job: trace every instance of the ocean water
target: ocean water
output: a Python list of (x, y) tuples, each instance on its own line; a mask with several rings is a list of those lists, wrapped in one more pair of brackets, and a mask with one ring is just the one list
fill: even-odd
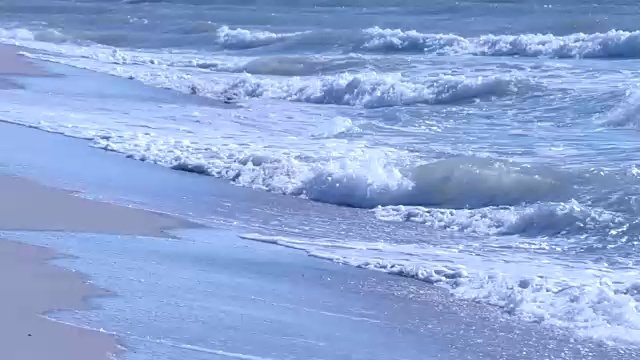
[[(0, 92), (0, 119), (88, 140), (92, 146), (124, 154), (130, 158), (223, 179), (242, 187), (283, 195), (263, 209), (281, 215), (271, 223), (255, 223), (241, 211), (229, 211), (224, 221), (241, 222), (246, 230), (242, 238), (296, 248), (328, 260), (420, 279), (447, 289), (462, 298), (498, 306), (519, 319), (565, 327), (579, 334), (623, 345), (637, 345), (640, 338), (639, 242), (640, 186), (638, 157), (640, 39), (635, 4), (618, 1), (596, 4), (565, 0), (547, 4), (532, 1), (421, 2), (416, 0), (376, 1), (213, 1), (28, 0), (0, 2), (0, 42), (17, 45), (30, 57), (125, 79), (131, 86), (103, 86), (92, 77), (72, 74), (76, 87), (61, 89), (56, 82)], [(278, 211), (292, 197), (323, 205), (326, 219), (305, 219), (305, 213)], [(135, 89), (142, 84), (162, 89), (182, 99), (173, 104)], [(196, 219), (205, 222), (215, 220), (203, 215)]]

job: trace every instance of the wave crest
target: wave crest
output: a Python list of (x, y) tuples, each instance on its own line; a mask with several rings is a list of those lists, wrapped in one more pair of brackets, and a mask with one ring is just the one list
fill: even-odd
[(541, 86), (529, 79), (505, 76), (474, 77), (441, 75), (421, 81), (411, 80), (396, 74), (385, 74), (371, 73), (354, 75), (344, 73), (334, 76), (323, 76), (312, 78), (296, 78), (281, 80), (245, 76), (232, 80), (216, 92), (241, 98), (268, 98), (319, 104), (329, 104), (375, 108), (421, 104), (443, 104), (520, 94), (535, 90)]
[(476, 209), (446, 209), (399, 205), (395, 206), (381, 206), (372, 210), (379, 220), (399, 222), (413, 222), (426, 225), (430, 228), (440, 231), (449, 231), (486, 236), (503, 235), (516, 235), (534, 238), (552, 236), (574, 236), (596, 231), (608, 231), (624, 227), (625, 220), (617, 214), (601, 209), (587, 207), (574, 200), (564, 202), (546, 202), (525, 206), (495, 206)]
[(543, 56), (561, 58), (640, 58), (640, 31), (631, 32), (616, 30), (611, 30), (605, 33), (596, 33), (590, 34), (578, 33), (562, 36), (550, 34), (486, 35), (478, 37), (466, 38), (452, 34), (435, 34), (421, 33), (414, 30), (405, 31), (398, 29), (385, 29), (374, 27), (362, 31), (366, 42), (359, 48), (366, 51), (403, 52), (422, 52), (446, 55), (510, 56), (538, 57)]
[(222, 26), (216, 30), (216, 43), (225, 48), (238, 50), (243, 49), (249, 49), (271, 45), (300, 34), (302, 33), (275, 33), (267, 31), (254, 31), (240, 28), (232, 29), (227, 26)]
[[(311, 199), (329, 203), (361, 208), (369, 208), (390, 205), (427, 206), (453, 209), (476, 208), (505, 205), (516, 205), (563, 197), (570, 193), (572, 187), (560, 175), (549, 171), (545, 174), (521, 169), (514, 164), (490, 160), (469, 158), (453, 158), (439, 161), (411, 169), (405, 177), (398, 169), (389, 168), (378, 174), (372, 172), (352, 173), (347, 171), (326, 173), (318, 172), (305, 183), (305, 194)], [(369, 169), (383, 169), (379, 166), (369, 166)]]
[[(339, 31), (327, 31), (277, 32), (239, 28), (234, 28), (224, 25), (216, 28), (215, 43), (225, 49), (240, 50), (264, 47), (294, 39), (287, 46), (304, 49), (310, 46), (317, 51), (333, 51), (338, 48), (351, 52), (382, 52), (386, 53), (407, 52), (414, 52), (438, 55), (512, 56), (566, 58), (640, 58), (640, 31), (632, 31), (612, 30), (600, 33), (578, 33), (563, 35), (532, 33), (505, 35), (487, 34), (475, 37), (464, 37), (456, 34), (430, 33), (422, 33), (416, 30), (409, 30), (373, 27), (359, 30), (354, 33), (347, 33)], [(8, 29), (0, 29), (0, 39), (12, 41), (38, 41), (54, 43), (66, 42), (72, 39), (54, 29), (29, 30), (16, 28)]]

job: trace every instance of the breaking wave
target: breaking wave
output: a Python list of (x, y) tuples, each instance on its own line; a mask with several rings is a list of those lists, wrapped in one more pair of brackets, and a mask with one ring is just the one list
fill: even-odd
[(396, 181), (387, 181), (381, 186), (372, 186), (370, 177), (360, 173), (345, 173), (339, 174), (320, 171), (306, 181), (304, 194), (311, 199), (329, 203), (361, 208), (372, 208), (377, 206), (396, 205), (437, 207), (452, 209), (479, 208), (491, 206), (514, 205), (561, 198), (570, 194), (571, 188), (561, 175), (553, 172), (537, 173), (520, 168), (515, 164), (484, 159), (468, 158), (453, 158), (448, 160), (442, 160), (410, 169), (403, 176), (398, 169), (395, 175), (387, 178)]
[[(97, 147), (126, 154), (133, 159), (156, 163), (175, 169), (209, 175), (229, 180), (239, 185), (290, 195), (303, 197), (320, 202), (357, 208), (373, 209), (377, 207), (398, 205), (450, 209), (476, 209), (497, 206), (516, 206), (554, 200), (568, 200), (574, 188), (567, 175), (546, 169), (523, 167), (507, 162), (473, 158), (455, 158), (407, 168), (397, 164), (405, 160), (407, 155), (397, 151), (378, 149), (351, 149), (323, 159), (322, 154), (300, 156), (257, 149), (253, 151), (221, 147), (204, 151), (194, 147), (191, 143), (167, 141), (150, 136), (127, 137), (123, 135), (105, 137), (97, 135), (92, 139)], [(337, 118), (336, 123), (340, 125), (339, 132), (346, 130), (346, 126), (352, 126), (349, 119)], [(535, 231), (530, 228), (522, 227), (522, 232)]]
[(579, 33), (562, 36), (550, 34), (490, 35), (468, 38), (452, 34), (433, 34), (421, 33), (414, 30), (405, 31), (398, 29), (385, 29), (374, 27), (363, 31), (366, 40), (359, 48), (368, 51), (403, 52), (422, 52), (447, 55), (511, 56), (569, 58), (635, 58), (640, 57), (640, 31), (630, 32), (626, 31), (612, 30), (605, 33), (597, 33), (589, 34)]
[(199, 84), (195, 87), (202, 87), (203, 93), (217, 97), (230, 95), (236, 98), (267, 98), (318, 104), (330, 104), (374, 108), (421, 104), (443, 104), (521, 94), (540, 89), (540, 85), (529, 79), (509, 76), (468, 77), (443, 75), (422, 80), (409, 79), (397, 74), (366, 73), (354, 75), (343, 73), (332, 76), (322, 76), (311, 78), (274, 79), (243, 76), (220, 85), (216, 84), (214, 89), (209, 90), (211, 84)]
[[(576, 33), (567, 35), (539, 34), (496, 35), (490, 34), (474, 37), (464, 37), (454, 34), (422, 33), (415, 30), (405, 30), (374, 27), (361, 30), (360, 36), (347, 36), (354, 42), (350, 47), (350, 51), (377, 52), (417, 52), (440, 55), (510, 56), (568, 58), (640, 58), (640, 31), (631, 31), (612, 30), (602, 33)], [(254, 31), (243, 29), (233, 29), (223, 26), (217, 30), (218, 43), (226, 47), (240, 49), (271, 45), (288, 39), (297, 38), (307, 33), (300, 32), (292, 33), (274, 33), (266, 31)], [(326, 42), (325, 46), (330, 47), (344, 42), (345, 34), (336, 33), (332, 36), (310, 37), (309, 41), (316, 43), (320, 42), (319, 38)], [(297, 40), (297, 45), (304, 45), (304, 38)]]
[(403, 222), (407, 221), (423, 224), (434, 230), (453, 232), (459, 232), (484, 236), (507, 235), (518, 235), (533, 238), (551, 236), (573, 236), (605, 230), (614, 230), (624, 226), (625, 220), (618, 214), (604, 210), (587, 207), (574, 200), (570, 200), (566, 202), (545, 202), (522, 206), (494, 206), (476, 209), (453, 209), (431, 208), (411, 206), (381, 206), (373, 209), (375, 215), (379, 220), (388, 221)]
[(295, 36), (302, 33), (275, 33), (267, 31), (253, 31), (240, 28), (232, 29), (227, 26), (222, 26), (216, 30), (216, 43), (227, 49), (249, 49), (271, 45)]
[[(490, 34), (474, 37), (464, 37), (454, 34), (422, 33), (415, 30), (405, 30), (374, 27), (361, 30), (360, 36), (349, 36), (354, 43), (350, 46), (350, 51), (377, 52), (416, 52), (440, 55), (512, 56), (567, 58), (640, 58), (640, 31), (631, 31), (612, 30), (602, 33), (576, 33), (567, 35), (539, 34), (496, 35)], [(230, 29), (224, 26), (217, 30), (218, 41), (221, 45), (232, 48), (250, 48), (269, 45), (306, 34), (301, 32), (293, 33), (275, 33), (264, 31), (253, 31), (242, 29)], [(345, 34), (319, 37), (326, 42), (325, 46), (330, 47), (344, 42)], [(319, 35), (308, 40), (318, 43)], [(298, 39), (298, 45), (303, 45), (305, 39)]]
[[(487, 34), (475, 37), (464, 37), (456, 34), (424, 33), (414, 30), (395, 29), (375, 27), (363, 29), (358, 32), (322, 31), (277, 32), (255, 29), (233, 28), (223, 25), (215, 28), (214, 43), (225, 49), (236, 50), (244, 50), (270, 46), (280, 43), (285, 43), (292, 48), (314, 49), (318, 52), (328, 51), (332, 52), (336, 49), (342, 49), (346, 52), (381, 52), (385, 53), (410, 52), (438, 55), (510, 56), (568, 58), (640, 58), (640, 31), (611, 30), (603, 33), (577, 33), (566, 35), (543, 34), (537, 33), (506, 35)], [(57, 43), (73, 40), (56, 30), (48, 29), (33, 31), (25, 29), (0, 29), (0, 39), (17, 41), (34, 40)]]

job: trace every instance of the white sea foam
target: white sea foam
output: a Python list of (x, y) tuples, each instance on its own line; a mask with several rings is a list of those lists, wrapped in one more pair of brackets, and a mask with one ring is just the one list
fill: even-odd
[(395, 206), (379, 206), (372, 210), (378, 219), (386, 221), (405, 221), (414, 222), (426, 225), (434, 230), (460, 232), (479, 235), (516, 235), (534, 237), (581, 235), (593, 231), (607, 229), (611, 231), (625, 226), (626, 220), (618, 214), (604, 210), (590, 208), (581, 204), (574, 200), (566, 202), (556, 203), (542, 203), (526, 206), (495, 206), (476, 209), (449, 209), (399, 205)]
[(27, 29), (19, 28), (14, 28), (8, 29), (0, 28), (0, 40), (9, 41), (38, 41), (54, 43), (60, 43), (69, 40), (70, 38), (55, 29), (46, 29), (38, 31), (31, 31)]
[[(80, 102), (72, 106), (74, 113), (60, 108), (58, 99), (51, 98), (46, 113), (35, 114), (32, 106), (11, 106), (11, 121), (90, 140), (97, 147), (126, 154), (130, 158), (159, 164), (179, 170), (195, 172), (227, 179), (239, 185), (296, 196), (303, 196), (317, 201), (356, 207), (373, 208), (372, 213), (381, 220), (418, 222), (438, 231), (486, 236), (515, 234), (530, 237), (568, 235), (582, 235), (591, 231), (609, 231), (622, 227), (625, 220), (613, 213), (581, 205), (575, 201), (559, 202), (540, 202), (555, 191), (568, 192), (563, 175), (541, 169), (521, 169), (515, 164), (472, 158), (457, 158), (416, 166), (410, 154), (393, 149), (371, 148), (356, 142), (346, 142), (332, 138), (355, 126), (349, 119), (339, 117), (327, 118), (328, 130), (322, 130), (322, 136), (310, 134), (313, 140), (288, 136), (284, 146), (280, 144), (284, 137), (267, 129), (253, 130), (238, 126), (238, 120), (255, 123), (265, 116), (250, 109), (219, 109), (199, 108), (198, 114), (179, 107), (158, 109), (129, 107), (125, 128), (117, 114), (93, 113)], [(166, 119), (181, 118), (180, 126)], [(300, 112), (296, 109), (291, 109), (292, 114)], [(155, 119), (154, 113), (163, 115)]]
[[(509, 74), (490, 76), (439, 75), (422, 77), (376, 72), (343, 73), (332, 75), (287, 78), (215, 73), (211, 69), (236, 69), (251, 60), (183, 52), (168, 53), (117, 49), (104, 46), (42, 42), (35, 33), (13, 30), (0, 35), (8, 41), (46, 51), (32, 56), (124, 77), (131, 77), (151, 85), (218, 98), (230, 96), (250, 102), (259, 97), (264, 105), (241, 109), (221, 109), (187, 106), (154, 108), (140, 102), (128, 105), (122, 101), (109, 108), (108, 99), (102, 99), (99, 108), (84, 98), (45, 96), (33, 107), (32, 100), (10, 101), (18, 92), (2, 93), (10, 121), (91, 140), (94, 146), (169, 167), (220, 177), (241, 185), (347, 206), (369, 208), (379, 219), (417, 222), (447, 234), (485, 238), (501, 235), (500, 246), (513, 235), (514, 246), (525, 237), (583, 236), (591, 230), (616, 231), (626, 221), (613, 213), (571, 201), (571, 177), (544, 169), (526, 170), (512, 163), (486, 161), (464, 158), (426, 163), (409, 152), (339, 139), (359, 126), (331, 112), (334, 107), (322, 107), (324, 112), (308, 112), (300, 103), (327, 104), (371, 108), (402, 105), (450, 103), (488, 97), (516, 95), (539, 88), (535, 80)], [(639, 286), (630, 279), (638, 275), (590, 266), (543, 264), (539, 256), (523, 259), (512, 253), (492, 254), (416, 245), (329, 242), (320, 243), (303, 240), (251, 237), (301, 249), (323, 258), (412, 277), (445, 286), (461, 296), (501, 306), (513, 313), (532, 320), (570, 326), (592, 333), (607, 329), (606, 337), (633, 341), (639, 331), (637, 298)], [(634, 56), (634, 33), (610, 33), (598, 35), (493, 37), (466, 39), (445, 35), (428, 36), (394, 30), (367, 34), (366, 50), (404, 51), (411, 48), (438, 53), (454, 52), (479, 55), (566, 56)], [(283, 41), (283, 34), (226, 30), (220, 43), (230, 48), (263, 46)], [(613, 283), (606, 280), (607, 274), (616, 276)], [(294, 101), (281, 107), (281, 100)]]
[[(65, 53), (65, 58), (44, 54), (30, 55), (34, 57), (119, 76), (136, 79), (152, 86), (168, 88), (187, 93), (195, 93), (217, 99), (232, 99), (236, 100), (261, 98), (320, 104), (326, 104), (372, 108), (421, 104), (443, 104), (516, 95), (540, 91), (544, 86), (529, 77), (514, 75), (476, 76), (454, 75), (439, 75), (420, 78), (393, 73), (366, 72), (353, 74), (345, 72), (335, 75), (299, 77), (276, 77), (245, 74), (228, 74), (186, 71), (180, 67), (190, 62), (197, 65), (193, 60), (189, 60), (190, 55), (172, 54), (141, 54), (136, 52), (94, 48), (56, 47)], [(220, 68), (242, 67), (241, 60), (237, 59), (238, 63), (221, 65), (223, 61), (211, 60), (206, 65)], [(142, 67), (120, 65), (145, 65)]]
[(254, 31), (240, 28), (232, 29), (227, 26), (223, 26), (216, 30), (216, 42), (223, 47), (231, 49), (246, 49), (271, 45), (291, 37), (302, 34), (301, 32), (291, 33), (275, 33), (267, 31)]
[[(393, 205), (453, 208), (477, 208), (537, 202), (571, 193), (571, 183), (561, 174), (543, 169), (524, 168), (513, 163), (474, 158), (461, 157), (421, 164), (411, 153), (388, 147), (371, 147), (362, 142), (336, 139), (331, 132), (317, 138), (315, 124), (341, 122), (337, 125), (344, 128), (348, 123), (343, 118), (325, 117), (324, 122), (319, 114), (306, 114), (296, 107), (280, 107), (275, 110), (279, 118), (288, 121), (272, 128), (266, 124), (257, 128), (273, 109), (248, 108), (244, 109), (197, 107), (156, 108), (156, 104), (135, 102), (126, 107), (126, 113), (120, 113), (116, 107), (123, 107), (121, 99), (107, 112), (95, 109), (90, 103), (62, 95), (58, 98), (51, 95), (44, 99), (41, 107), (33, 108), (28, 101), (12, 101), (7, 95), (11, 116), (7, 120), (92, 140), (94, 146), (125, 154), (134, 159), (157, 163), (172, 168), (206, 174), (230, 180), (239, 185), (307, 198), (322, 202), (364, 208)], [(102, 100), (101, 110), (108, 106), (107, 98)], [(299, 127), (308, 129), (305, 138)]]
[(362, 30), (366, 40), (361, 47), (363, 50), (376, 51), (415, 51), (437, 53), (447, 52), (451, 49), (461, 48), (469, 44), (468, 40), (460, 36), (452, 34), (426, 34), (413, 30), (404, 31), (400, 29), (385, 29), (377, 27)]
[(388, 29), (374, 27), (362, 31), (366, 39), (361, 49), (372, 51), (422, 51), (430, 53), (453, 55), (468, 54), (486, 56), (529, 56), (534, 57), (543, 56), (561, 58), (635, 58), (640, 57), (640, 31), (630, 32), (626, 31), (612, 30), (605, 33), (597, 33), (589, 34), (579, 33), (562, 36), (550, 34), (490, 35), (467, 38), (452, 34), (435, 34), (421, 33), (414, 30)]
[(481, 98), (512, 95), (535, 90), (537, 85), (529, 79), (509, 76), (474, 77), (441, 75), (423, 79), (409, 79), (399, 74), (377, 73), (351, 74), (347, 73), (331, 76), (322, 76), (310, 78), (293, 78), (285, 79), (261, 78), (248, 75), (234, 79), (226, 84), (216, 85), (214, 92), (234, 94), (238, 97), (253, 98), (266, 98), (322, 104), (361, 106), (367, 108), (421, 104), (442, 104)]
[[(640, 285), (637, 281), (638, 271), (633, 269), (613, 270), (605, 266), (587, 262), (563, 262), (557, 259), (552, 263), (541, 260), (534, 250), (527, 252), (492, 255), (490, 251), (478, 253), (478, 248), (469, 251), (459, 247), (449, 249), (415, 244), (410, 245), (377, 243), (345, 242), (329, 239), (296, 239), (288, 237), (244, 234), (245, 239), (271, 243), (306, 251), (309, 255), (362, 268), (377, 270), (417, 279), (444, 287), (459, 297), (498, 306), (510, 314), (532, 321), (568, 327), (584, 335), (622, 344), (637, 343), (640, 335)], [(494, 261), (506, 257), (510, 261)]]
[(597, 117), (597, 122), (605, 126), (616, 127), (625, 127), (640, 128), (640, 92), (629, 90), (626, 97), (618, 106), (616, 106), (609, 111)]
[[(441, 55), (511, 56), (567, 58), (640, 58), (640, 31), (611, 30), (603, 33), (577, 33), (565, 35), (530, 33), (511, 35), (502, 35), (488, 34), (475, 37), (464, 37), (456, 34), (426, 33), (410, 30), (374, 27), (361, 30), (360, 37), (355, 37), (352, 46), (352, 51), (377, 52), (418, 52)], [(274, 32), (255, 29), (231, 28), (227, 26), (221, 26), (216, 31), (215, 43), (224, 48), (240, 50), (268, 46), (294, 38), (305, 36), (309, 32)], [(33, 31), (19, 28), (5, 29), (0, 28), (0, 39), (7, 41), (23, 41), (64, 42), (73, 40), (56, 30), (48, 29)], [(332, 36), (324, 36), (325, 45), (330, 48), (339, 38)], [(316, 43), (318, 39), (310, 37), (310, 41)], [(305, 39), (300, 39), (301, 45)]]
[[(136, 79), (150, 85), (221, 99), (234, 99), (265, 98), (319, 104), (332, 104), (370, 108), (422, 104), (441, 104), (522, 94), (541, 90), (544, 86), (525, 74), (521, 76), (510, 74), (486, 76), (441, 75), (418, 77), (394, 73), (368, 72), (354, 73), (344, 72), (334, 75), (297, 77), (261, 76), (246, 74), (212, 74), (198, 69), (211, 69), (233, 71), (244, 68), (256, 61), (240, 58), (218, 58), (210, 55), (203, 61), (201, 55), (190, 53), (153, 53), (119, 49), (101, 46), (81, 46), (70, 44), (52, 44), (26, 40), (14, 40), (15, 43), (47, 51), (47, 54), (29, 54), (34, 57), (119, 76)], [(50, 55), (55, 52), (61, 55)]]

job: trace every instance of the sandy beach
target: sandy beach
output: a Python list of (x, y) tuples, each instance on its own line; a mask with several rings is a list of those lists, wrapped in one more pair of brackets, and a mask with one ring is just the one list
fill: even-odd
[(0, 230), (58, 231), (118, 234), (132, 234), (148, 236), (167, 236), (162, 230), (173, 228), (190, 226), (187, 222), (159, 213), (94, 201), (73, 195), (67, 191), (43, 186), (23, 178), (6, 176), (0, 178)]
[(50, 359), (54, 360), (88, 360), (109, 359), (110, 354), (118, 352), (116, 339), (109, 335), (65, 325), (48, 320), (41, 314), (54, 310), (86, 309), (83, 299), (105, 293), (87, 284), (83, 276), (46, 263), (55, 253), (45, 248), (32, 246), (2, 239), (0, 243), (0, 287), (3, 295), (0, 304), (0, 336), (3, 345), (0, 355), (3, 359), (22, 360)]
[[(106, 293), (88, 284), (83, 276), (46, 263), (57, 254), (50, 250), (1, 239), (0, 244), (0, 285), (3, 295), (0, 305), (0, 336), (3, 340), (2, 358), (17, 360), (25, 359), (78, 360), (107, 359), (117, 351), (116, 341), (112, 336), (52, 322), (40, 315), (53, 310), (85, 309), (84, 298)], [(186, 223), (166, 215), (79, 198), (62, 190), (45, 187), (29, 180), (17, 177), (5, 176), (0, 178), (0, 230), (59, 231), (163, 236), (163, 229), (178, 227)]]
[[(457, 301), (441, 289), (415, 280), (345, 266), (305, 256), (296, 250), (238, 238), (237, 231), (247, 232), (239, 228), (229, 231), (201, 228), (185, 231), (172, 231), (180, 240), (117, 235), (52, 232), (5, 232), (5, 237), (38, 246), (45, 246), (75, 257), (55, 263), (90, 275), (93, 282), (119, 295), (99, 300), (99, 310), (84, 313), (77, 321), (64, 317), (60, 319), (117, 333), (131, 359), (186, 359), (195, 360), (226, 359), (227, 353), (254, 356), (258, 359), (391, 359), (510, 359), (529, 360), (548, 359), (638, 359), (636, 351), (625, 352), (598, 342), (578, 341), (567, 335), (536, 324), (519, 322), (500, 316), (497, 309), (473, 302)], [(264, 203), (267, 210), (277, 197), (240, 188), (214, 179), (133, 161), (117, 154), (90, 147), (84, 141), (11, 124), (0, 123), (0, 171), (13, 168), (19, 175), (59, 187), (85, 189), (86, 194), (143, 201), (144, 207), (184, 215), (191, 213), (201, 214), (200, 205), (219, 216), (224, 203), (231, 203), (254, 223), (263, 223), (282, 216), (252, 209)], [(312, 219), (323, 216), (322, 209), (304, 207), (304, 203), (292, 201), (290, 213), (297, 211)], [(127, 181), (121, 181), (114, 174), (128, 173)], [(24, 142), (38, 144), (24, 151)]]
[[(193, 135), (205, 140), (206, 129), (220, 130), (221, 108), (190, 95), (182, 96), (129, 79), (34, 59), (35, 65), (61, 76), (32, 76), (27, 72), (7, 71), (5, 76), (23, 89), (0, 91), (0, 196), (0, 288), (4, 296), (0, 303), (0, 338), (10, 344), (0, 349), (0, 359), (26, 359), (79, 360), (108, 359), (111, 353), (128, 360), (295, 359), (347, 359), (352, 360), (425, 359), (612, 360), (640, 358), (636, 347), (624, 348), (577, 336), (565, 329), (520, 319), (495, 306), (459, 298), (445, 288), (422, 281), (337, 263), (332, 256), (347, 251), (356, 257), (371, 243), (376, 254), (382, 254), (394, 240), (380, 246), (378, 240), (427, 238), (423, 224), (399, 224), (375, 219), (367, 210), (335, 206), (238, 186), (225, 180), (172, 169), (118, 151), (117, 126), (147, 119), (151, 125), (130, 128), (131, 142), (140, 145), (147, 138), (169, 143), (162, 133), (193, 118), (204, 125)], [(181, 152), (172, 153), (176, 160), (195, 142), (180, 142)], [(29, 67), (29, 59), (14, 55), (12, 62)], [(118, 296), (95, 298), (90, 307), (85, 299), (110, 292)], [(143, 146), (140, 151), (162, 151), (160, 146)], [(190, 219), (210, 227), (196, 227), (183, 219)], [(398, 252), (410, 261), (411, 252)], [(361, 240), (354, 249), (349, 240)], [(54, 312), (61, 309), (92, 311)], [(108, 333), (85, 330), (105, 328)], [(127, 349), (121, 354), (117, 343)], [(51, 260), (59, 254), (70, 256)]]
[(17, 53), (17, 48), (4, 45), (0, 45), (0, 76), (14, 75), (29, 76), (44, 76), (49, 74), (45, 70), (35, 65), (23, 56)]
[[(47, 262), (58, 255), (50, 249), (15, 242), (10, 239), (0, 239), (0, 290), (3, 295), (0, 301), (0, 336), (3, 345), (0, 351), (0, 358), (15, 360), (96, 360), (111, 359), (119, 350), (116, 339), (110, 335), (67, 325), (49, 320), (43, 315), (49, 311), (87, 309), (86, 298), (103, 295), (108, 292), (92, 286), (82, 274), (69, 271)], [(10, 176), (0, 176), (0, 230), (81, 232), (157, 236), (166, 236), (162, 230), (183, 226), (185, 222), (167, 215), (85, 199), (63, 190), (43, 186), (25, 178)], [(45, 71), (18, 54), (13, 47), (0, 46), (0, 90), (20, 88), (19, 84), (8, 77), (48, 75)]]
[[(109, 359), (110, 354), (117, 352), (116, 340), (112, 336), (52, 322), (40, 315), (46, 312), (54, 310), (85, 309), (84, 298), (106, 293), (88, 284), (83, 276), (46, 263), (57, 254), (50, 250), (1, 239), (0, 244), (0, 286), (3, 296), (0, 306), (0, 336), (3, 340), (2, 358), (15, 360), (28, 359), (74, 360)], [(161, 236), (164, 229), (179, 227), (187, 223), (166, 215), (89, 200), (75, 196), (63, 190), (45, 187), (24, 178), (5, 176), (0, 178), (0, 230), (55, 231), (101, 233)]]
[(45, 76), (50, 75), (47, 71), (32, 63), (26, 58), (18, 53), (18, 48), (0, 44), (0, 90), (22, 88), (20, 84), (7, 77), (16, 76)]

